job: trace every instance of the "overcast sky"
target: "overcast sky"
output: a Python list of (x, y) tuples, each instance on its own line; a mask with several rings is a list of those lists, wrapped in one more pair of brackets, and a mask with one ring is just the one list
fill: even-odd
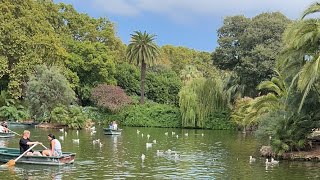
[(79, 11), (94, 17), (106, 17), (116, 23), (117, 31), (118, 36), (127, 44), (130, 39), (130, 33), (136, 30), (146, 31), (157, 35), (157, 43), (160, 45), (172, 44), (178, 46), (184, 46), (195, 49), (207, 51), (211, 52), (217, 45), (217, 36), (216, 32), (223, 22), (223, 17), (241, 14), (250, 17), (254, 16), (263, 12), (268, 12), (279, 11), (292, 19), (297, 19), (307, 6), (315, 2), (314, 0), (53, 0), (56, 2), (62, 2), (73, 5)]

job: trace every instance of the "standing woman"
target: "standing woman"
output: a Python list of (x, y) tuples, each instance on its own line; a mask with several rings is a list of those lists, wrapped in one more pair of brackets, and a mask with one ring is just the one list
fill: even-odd
[(42, 155), (45, 156), (60, 156), (62, 155), (61, 144), (59, 141), (60, 140), (55, 139), (55, 136), (54, 135), (50, 133), (48, 136), (48, 140), (50, 141), (50, 149), (49, 149), (42, 151)]

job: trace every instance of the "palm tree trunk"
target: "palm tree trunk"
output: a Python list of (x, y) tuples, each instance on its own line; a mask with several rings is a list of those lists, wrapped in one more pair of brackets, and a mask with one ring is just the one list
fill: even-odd
[(146, 73), (146, 63), (143, 61), (142, 60), (141, 67), (141, 91), (140, 104), (144, 104), (144, 88)]

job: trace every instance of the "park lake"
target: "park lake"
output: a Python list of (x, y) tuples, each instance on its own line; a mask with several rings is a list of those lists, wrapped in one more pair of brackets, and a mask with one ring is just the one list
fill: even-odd
[[(266, 167), (265, 163), (265, 159), (259, 156), (259, 149), (261, 146), (254, 135), (244, 135), (240, 132), (234, 131), (203, 130), (195, 129), (151, 128), (123, 127), (123, 131), (121, 135), (115, 136), (103, 135), (103, 126), (96, 126), (96, 133), (92, 135), (91, 130), (80, 130), (78, 134), (76, 130), (67, 130), (67, 135), (59, 130), (28, 128), (31, 132), (31, 139), (42, 142), (48, 146), (47, 134), (53, 132), (62, 144), (63, 151), (76, 152), (76, 162), (72, 165), (56, 167), (57, 166), (44, 166), (16, 164), (13, 168), (1, 168), (0, 171), (1, 176), (7, 179), (124, 179), (128, 178), (139, 179), (143, 178), (154, 179), (311, 179), (315, 179), (320, 178), (318, 171), (320, 164), (315, 162), (302, 162), (280, 161), (279, 165), (275, 166)], [(15, 136), (14, 138), (0, 139), (0, 145), (6, 147), (18, 148), (19, 137)], [(157, 154), (157, 150), (167, 151), (169, 148), (178, 155)], [(11, 129), (21, 134), (24, 129), (18, 127)], [(251, 155), (256, 158), (255, 162), (249, 163), (249, 156)], [(102, 146), (92, 141), (100, 139)], [(145, 147), (148, 142), (153, 143), (151, 147)], [(140, 160), (142, 154), (146, 155), (144, 161)], [(79, 139), (79, 143), (73, 141), (73, 139)], [(38, 146), (37, 150), (42, 150)], [(156, 139), (156, 143), (152, 142)], [(140, 131), (138, 135), (137, 130)]]

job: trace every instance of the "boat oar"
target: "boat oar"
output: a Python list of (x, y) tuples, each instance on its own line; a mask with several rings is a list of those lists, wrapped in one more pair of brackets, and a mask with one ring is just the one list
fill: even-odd
[[(22, 137), (22, 135), (15, 132), (9, 129), (8, 128), (9, 131), (17, 135)], [(46, 149), (49, 149), (47, 147), (42, 144), (39, 144)]]
[(39, 145), (37, 144), (39, 143), (35, 144), (32, 146), (18, 157), (15, 159), (10, 160), (4, 165), (0, 165), (3, 166), (14, 166), (16, 161), (17, 161), (32, 149), (37, 145)]

